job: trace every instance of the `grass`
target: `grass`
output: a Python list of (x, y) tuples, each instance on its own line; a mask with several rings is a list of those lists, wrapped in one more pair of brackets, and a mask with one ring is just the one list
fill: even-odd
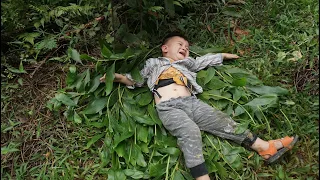
[[(319, 179), (319, 99), (318, 95), (319, 85), (318, 77), (319, 73), (318, 67), (319, 53), (318, 2), (305, 0), (285, 1), (247, 1), (240, 8), (242, 18), (233, 18), (224, 14), (223, 9), (217, 14), (212, 14), (210, 10), (206, 11), (208, 17), (192, 15), (185, 19), (176, 21), (178, 26), (182, 28), (195, 44), (204, 47), (223, 47), (227, 51), (240, 54), (242, 59), (230, 63), (242, 68), (249, 70), (259, 77), (266, 85), (283, 87), (288, 89), (290, 93), (285, 97), (281, 97), (279, 109), (273, 112), (268, 112), (269, 128), (253, 127), (253, 131), (265, 139), (277, 138), (287, 135), (299, 134), (300, 139), (294, 149), (277, 163), (266, 167), (259, 156), (249, 151), (239, 150), (238, 155), (242, 157), (240, 165), (234, 167), (226, 160), (233, 155), (224, 156), (223, 148), (229, 146), (238, 147), (223, 140), (215, 139), (207, 134), (204, 139), (214, 146), (203, 147), (207, 150), (213, 149), (217, 151), (205, 155), (213, 160), (220, 159), (219, 163), (231, 166), (227, 170), (234, 179)], [(107, 139), (97, 141), (90, 149), (86, 148), (91, 138), (106, 131), (83, 124), (76, 124), (65, 119), (62, 114), (49, 112), (46, 108), (46, 101), (53, 97), (56, 91), (64, 86), (66, 74), (63, 65), (47, 65), (32, 78), (27, 75), (23, 75), (23, 85), (18, 85), (16, 77), (3, 87), (9, 87), (2, 92), (1, 103), (1, 113), (2, 117), (1, 126), (1, 179), (106, 179), (110, 167), (101, 165), (107, 163), (112, 156), (102, 144), (107, 143)], [(169, 167), (170, 155), (165, 165), (166, 172), (165, 179), (174, 179)], [(212, 178), (222, 179), (219, 173), (212, 173)], [(218, 164), (208, 165), (215, 168)]]

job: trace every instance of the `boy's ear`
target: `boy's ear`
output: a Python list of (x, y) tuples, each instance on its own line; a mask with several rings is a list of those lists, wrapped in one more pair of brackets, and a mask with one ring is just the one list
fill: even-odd
[(166, 45), (162, 45), (161, 48), (162, 52), (164, 53), (168, 52), (168, 46)]

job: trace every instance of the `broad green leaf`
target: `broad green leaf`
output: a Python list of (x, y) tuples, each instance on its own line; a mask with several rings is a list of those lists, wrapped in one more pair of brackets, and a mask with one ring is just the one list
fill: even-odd
[(113, 82), (115, 75), (114, 76), (115, 72), (115, 63), (113, 63), (106, 71), (105, 86), (106, 84), (105, 89), (106, 96), (107, 96), (111, 93), (113, 86)]
[(140, 147), (138, 145), (134, 145), (137, 146), (134, 148), (139, 148), (138, 152), (137, 153), (137, 164), (142, 167), (146, 167), (147, 165), (147, 164), (141, 151)]
[(127, 149), (127, 144), (124, 142), (120, 143), (119, 143), (115, 149), (116, 152), (119, 157), (124, 157), (127, 155), (127, 151), (126, 147)]
[(108, 173), (108, 180), (126, 180), (126, 176), (122, 170), (109, 170)]
[(81, 123), (82, 122), (82, 118), (78, 115), (76, 111), (74, 111), (74, 119), (75, 123)]
[(85, 149), (89, 149), (92, 145), (93, 144), (106, 135), (103, 133), (101, 134), (95, 135), (95, 136), (91, 138), (89, 142), (87, 144), (85, 148)]
[(127, 131), (121, 134), (117, 133), (114, 135), (114, 144), (113, 142), (114, 148), (118, 146), (118, 144), (124, 140), (129, 138), (130, 137), (134, 135), (134, 132)]
[(68, 106), (76, 106), (75, 102), (72, 100), (66, 95), (62, 93), (59, 93), (55, 95), (55, 98), (62, 103)]
[(207, 72), (207, 76), (205, 77), (204, 84), (206, 84), (214, 77), (216, 70), (215, 71), (214, 67), (209, 67), (211, 68), (208, 68)]
[(288, 90), (285, 89), (278, 86), (274, 87), (266, 86), (247, 86), (247, 90), (248, 89), (258, 94), (264, 95), (265, 94), (272, 94), (283, 95), (288, 94)]
[(202, 70), (197, 73), (197, 78), (203, 78), (207, 77), (207, 74), (208, 72), (204, 70)]
[(97, 113), (102, 110), (105, 106), (107, 102), (106, 98), (104, 97), (102, 98), (96, 99), (89, 104), (81, 113), (84, 114), (93, 114)]
[(148, 116), (147, 115), (133, 114), (134, 115), (133, 119), (138, 122), (142, 124), (153, 125), (156, 123)]
[(232, 93), (233, 99), (234, 101), (238, 101), (244, 93), (244, 91), (242, 90), (237, 89), (239, 88), (232, 88), (234, 89), (230, 90)]
[(101, 51), (101, 55), (105, 58), (107, 58), (107, 59), (111, 57), (112, 53), (104, 44)]
[(93, 57), (90, 56), (86, 54), (81, 54), (80, 57), (81, 60), (88, 60), (94, 62), (98, 61)]
[(90, 86), (90, 90), (87, 92), (89, 93), (93, 92), (97, 89), (100, 84), (100, 79), (102, 76), (103, 75), (99, 75), (97, 76), (91, 81)]
[(148, 128), (140, 125), (138, 125), (137, 128), (137, 139), (143, 142), (147, 143), (148, 139)]
[(142, 106), (148, 105), (153, 99), (152, 93), (149, 91), (150, 92), (146, 92), (139, 95), (140, 97), (140, 98), (138, 102), (139, 105)]
[(23, 68), (22, 62), (21, 60), (19, 67), (19, 69), (18, 69), (11, 67), (7, 67), (8, 70), (14, 73), (27, 73)]
[(69, 57), (70, 57), (77, 62), (82, 64), (82, 62), (80, 58), (80, 55), (76, 49), (70, 48), (68, 50)]
[(90, 71), (88, 68), (86, 71), (86, 75), (84, 79), (84, 86), (86, 86), (90, 81)]
[(144, 173), (135, 169), (125, 169), (124, 172), (126, 176), (129, 176), (133, 178), (134, 179), (142, 179), (144, 175)]
[(144, 80), (141, 75), (139, 70), (136, 66), (135, 68), (133, 68), (131, 72), (132, 78), (138, 82), (143, 82)]
[(158, 177), (164, 174), (165, 174), (166, 170), (166, 165), (167, 167), (166, 163), (160, 163), (162, 164), (158, 163), (154, 164), (153, 163), (149, 165), (149, 173), (151, 177)]
[(215, 77), (212, 77), (210, 81), (208, 81), (210, 82), (206, 84), (206, 87), (209, 89), (221, 89), (225, 87), (226, 87), (230, 86), (226, 83), (220, 80), (218, 77), (214, 76)]
[(239, 106), (236, 106), (238, 107), (234, 110), (234, 117), (235, 117), (244, 113), (245, 111), (243, 108), (245, 107), (241, 106), (243, 107)]
[(248, 80), (244, 77), (240, 78), (238, 78), (233, 80), (232, 85), (236, 86), (240, 86), (241, 87), (246, 85), (247, 81)]
[(185, 180), (185, 179), (180, 171), (181, 170), (176, 170), (178, 171), (175, 171), (174, 175), (173, 180)]
[(147, 109), (149, 114), (151, 118), (156, 124), (161, 125), (162, 123), (158, 116), (156, 111), (154, 107), (150, 104), (149, 104)]
[(245, 122), (238, 124), (235, 131), (236, 134), (240, 134), (244, 132), (248, 129), (249, 121), (245, 121)]
[(217, 162), (215, 161), (214, 163), (218, 170), (217, 172), (221, 177), (223, 179), (227, 179), (225, 178), (229, 175), (228, 174), (226, 170), (221, 164), (221, 162)]
[(264, 95), (254, 99), (246, 104), (245, 105), (253, 107), (254, 109), (259, 106), (259, 107), (266, 106), (271, 106), (275, 104), (278, 100), (278, 99), (277, 95), (271, 94), (268, 94)]
[(168, 154), (174, 156), (179, 156), (180, 152), (181, 151), (177, 148), (173, 147), (169, 147), (165, 148), (159, 149), (160, 152)]

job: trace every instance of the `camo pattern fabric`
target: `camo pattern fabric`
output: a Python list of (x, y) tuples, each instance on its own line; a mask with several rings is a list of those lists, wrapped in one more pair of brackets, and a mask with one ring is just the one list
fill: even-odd
[(160, 102), (156, 107), (159, 116), (164, 126), (173, 136), (177, 137), (178, 144), (184, 155), (185, 161), (188, 168), (194, 167), (204, 162), (204, 159), (202, 151), (202, 140), (200, 130), (205, 131), (222, 138), (231, 140), (238, 144), (241, 144), (248, 134), (252, 134), (247, 130), (241, 134), (236, 134), (235, 130), (238, 124), (226, 114), (212, 107), (193, 96), (183, 97), (173, 98), (169, 100)]

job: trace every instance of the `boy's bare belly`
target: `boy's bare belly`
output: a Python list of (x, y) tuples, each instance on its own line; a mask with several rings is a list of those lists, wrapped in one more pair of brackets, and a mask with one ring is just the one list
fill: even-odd
[(162, 97), (163, 98), (159, 98), (155, 93), (154, 96), (156, 104), (160, 103), (161, 101), (165, 101), (170, 99), (173, 98), (181, 97), (186, 96), (191, 96), (191, 93), (189, 91), (187, 87), (174, 83), (163, 87), (158, 88), (157, 90)]

